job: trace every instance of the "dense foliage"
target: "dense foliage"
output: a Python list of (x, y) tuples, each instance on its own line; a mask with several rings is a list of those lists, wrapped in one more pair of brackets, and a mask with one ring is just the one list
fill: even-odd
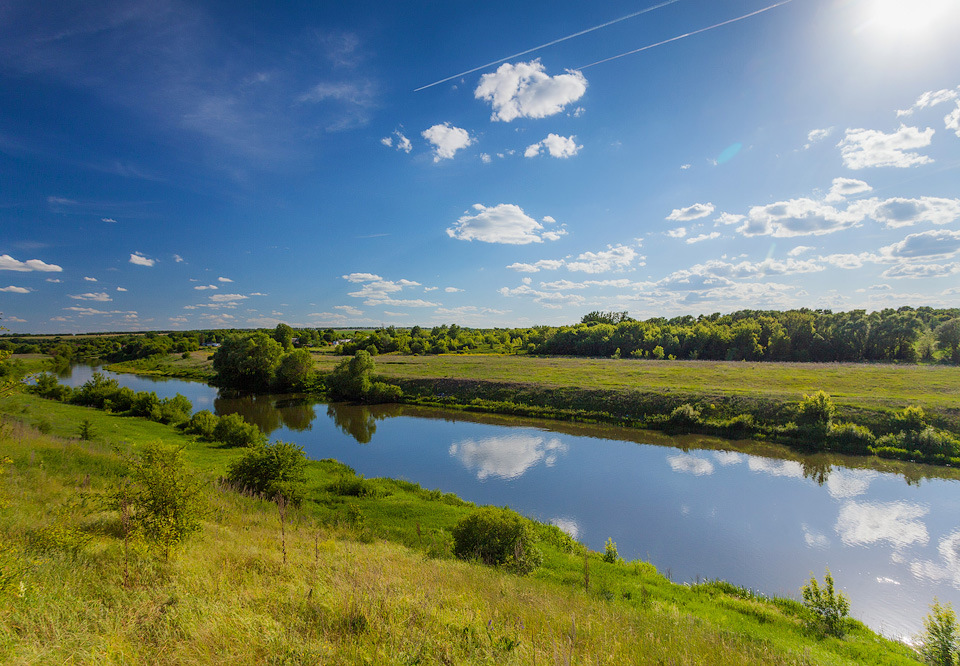
[(489, 507), (481, 507), (458, 522), (452, 531), (454, 542), (454, 554), (461, 559), (475, 559), (489, 565), (503, 565), (513, 569), (522, 574), (528, 573), (540, 565), (542, 556), (535, 544), (535, 539), (530, 523), (515, 512), (507, 508)]
[(271, 499), (276, 499), (279, 495), (292, 504), (298, 505), (304, 500), (304, 489), (306, 458), (302, 447), (289, 443), (278, 441), (271, 444), (259, 444), (249, 447), (238, 460), (229, 465), (227, 472), (227, 481), (240, 490), (263, 495)]

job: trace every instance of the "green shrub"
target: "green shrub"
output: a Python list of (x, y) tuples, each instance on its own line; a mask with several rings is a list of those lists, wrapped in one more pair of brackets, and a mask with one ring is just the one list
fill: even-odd
[(833, 442), (839, 450), (850, 453), (867, 453), (876, 442), (876, 438), (868, 428), (856, 424), (848, 423), (834, 424), (831, 428), (828, 434), (829, 439)]
[(926, 416), (922, 407), (916, 406), (909, 406), (896, 414), (895, 418), (896, 422), (903, 430), (912, 431), (922, 431), (926, 426)]
[(30, 390), (41, 397), (59, 401), (66, 401), (70, 399), (72, 392), (70, 387), (61, 385), (55, 375), (48, 373), (43, 373), (38, 376), (35, 383)]
[(156, 392), (136, 392), (131, 409), (133, 415), (151, 419), (152, 420), (159, 421), (161, 417), (161, 404)]
[(181, 423), (190, 419), (192, 409), (192, 405), (186, 397), (178, 393), (174, 397), (162, 399), (159, 405), (160, 416), (159, 421), (168, 424), (174, 424)]
[(621, 559), (619, 555), (616, 543), (609, 536), (605, 545), (605, 551), (603, 555), (603, 561), (614, 564), (620, 561)]
[(924, 619), (924, 632), (920, 637), (920, 655), (926, 663), (938, 666), (952, 666), (960, 661), (960, 629), (957, 624), (956, 616), (951, 603), (941, 606), (935, 597), (930, 613)]
[(701, 415), (697, 409), (688, 403), (684, 403), (673, 410), (669, 417), (669, 423), (676, 425), (697, 425), (702, 422)]
[(111, 494), (108, 500), (110, 507), (128, 515), (133, 531), (162, 548), (165, 559), (169, 559), (170, 552), (190, 534), (201, 529), (200, 520), (204, 512), (203, 485), (188, 473), (182, 454), (182, 449), (155, 442), (144, 446), (139, 457), (131, 463), (130, 478)]
[(249, 447), (266, 444), (266, 439), (257, 425), (248, 423), (238, 414), (228, 414), (219, 418), (214, 428), (213, 439), (222, 443), (228, 447)]
[(213, 440), (215, 430), (219, 421), (218, 417), (208, 410), (203, 410), (194, 414), (190, 419), (183, 427), (185, 432), (196, 435), (205, 440)]
[(328, 491), (336, 495), (343, 496), (362, 497), (373, 496), (378, 494), (372, 484), (362, 477), (352, 476), (343, 474), (327, 487)]
[(454, 554), (461, 559), (475, 559), (489, 565), (502, 565), (513, 569), (522, 575), (528, 573), (539, 567), (543, 556), (534, 544), (533, 533), (528, 522), (516, 513), (506, 508), (482, 507), (459, 521), (452, 531), (454, 543)]
[(814, 617), (814, 627), (831, 636), (843, 637), (845, 620), (849, 610), (849, 599), (841, 592), (835, 591), (833, 578), (828, 568), (825, 574), (823, 587), (821, 587), (815, 577), (811, 576), (809, 583), (801, 588), (803, 603), (806, 608), (811, 611)]
[(804, 395), (797, 409), (797, 423), (802, 426), (829, 429), (836, 411), (833, 402), (828, 394), (821, 390), (812, 395)]
[(228, 466), (227, 481), (239, 490), (261, 494), (272, 499), (282, 496), (291, 504), (298, 505), (302, 502), (305, 494), (304, 488), (306, 460), (303, 448), (294, 444), (278, 441), (271, 444), (259, 444), (248, 448), (240, 458)]

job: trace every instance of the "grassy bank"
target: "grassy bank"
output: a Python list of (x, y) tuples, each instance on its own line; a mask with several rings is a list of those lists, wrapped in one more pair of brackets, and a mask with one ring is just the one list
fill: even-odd
[[(853, 621), (844, 639), (822, 638), (806, 627), (804, 610), (796, 601), (763, 599), (728, 584), (675, 585), (644, 562), (605, 562), (599, 553), (587, 553), (553, 527), (535, 526), (545, 564), (528, 578), (451, 558), (450, 528), (474, 509), (458, 498), (402, 481), (360, 478), (335, 461), (313, 461), (308, 466), (307, 501), (288, 521), (283, 542), (275, 505), (221, 488), (215, 481), (241, 452), (197, 441), (161, 424), (20, 395), (0, 400), (2, 452), (12, 459), (0, 480), (0, 566), (20, 566), (17, 584), (0, 599), (0, 661), (7, 663), (339, 663), (510, 664), (548, 663), (803, 664), (914, 663), (910, 649), (882, 638)], [(202, 529), (167, 563), (143, 549), (134, 549), (125, 585), (124, 550), (117, 514), (105, 509), (99, 498), (123, 478), (125, 455), (158, 438), (182, 446), (191, 469), (207, 481), (208, 508)], [(85, 419), (93, 429), (94, 439), (81, 442), (74, 437)], [(46, 435), (31, 426), (42, 422)], [(585, 560), (590, 571), (585, 590)]]

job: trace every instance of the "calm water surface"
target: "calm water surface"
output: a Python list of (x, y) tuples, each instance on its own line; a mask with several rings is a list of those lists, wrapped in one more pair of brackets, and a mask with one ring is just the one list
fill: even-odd
[[(367, 477), (386, 476), (406, 479), (483, 504), (508, 505), (528, 516), (555, 523), (593, 549), (602, 550), (608, 536), (617, 542), (622, 557), (646, 559), (679, 582), (719, 578), (769, 594), (795, 597), (812, 572), (820, 579), (829, 566), (839, 586), (851, 597), (852, 615), (887, 635), (907, 638), (919, 632), (934, 595), (960, 608), (960, 481), (948, 478), (952, 471), (917, 465), (903, 465), (899, 474), (873, 470), (864, 459), (799, 455), (780, 447), (697, 437), (673, 438), (650, 432), (522, 419), (487, 417), (405, 406), (365, 407), (318, 403), (286, 396), (219, 397), (216, 389), (201, 383), (110, 374), (124, 385), (168, 397), (178, 392), (191, 399), (195, 410), (209, 409), (219, 414), (239, 412), (277, 439), (299, 443), (311, 458), (337, 458)], [(78, 386), (90, 378), (93, 368), (78, 366), (61, 382)]]

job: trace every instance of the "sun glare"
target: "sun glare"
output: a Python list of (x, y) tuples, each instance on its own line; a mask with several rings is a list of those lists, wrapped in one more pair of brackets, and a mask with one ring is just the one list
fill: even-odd
[(865, 4), (865, 28), (876, 30), (888, 35), (908, 38), (921, 37), (936, 29), (939, 23), (950, 13), (954, 13), (960, 3), (956, 0), (869, 0)]

